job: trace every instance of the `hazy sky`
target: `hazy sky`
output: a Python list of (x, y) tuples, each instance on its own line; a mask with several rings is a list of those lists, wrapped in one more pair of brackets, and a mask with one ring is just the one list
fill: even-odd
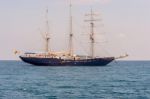
[[(99, 43), (96, 46), (96, 51), (97, 55), (105, 55), (103, 54), (114, 56), (118, 56), (127, 53), (130, 55), (127, 59), (137, 60), (142, 59), (150, 60), (150, 53), (149, 55), (150, 47), (149, 45), (150, 41), (150, 0), (73, 0), (73, 9), (74, 29), (75, 37), (74, 41), (78, 41), (75, 45), (76, 53), (88, 53), (88, 46), (89, 42), (86, 38), (88, 33), (88, 27), (84, 21), (87, 17), (83, 16), (89, 12), (92, 7), (95, 12), (100, 14), (100, 16), (95, 16), (103, 20), (101, 22), (97, 22), (96, 26), (98, 35), (96, 35), (97, 39)], [(0, 55), (0, 59), (18, 59), (18, 56), (13, 55), (13, 50), (15, 49), (23, 51), (42, 51), (44, 48), (44, 42), (39, 31), (44, 32), (45, 30), (45, 10), (48, 5), (49, 11), (50, 31), (52, 39), (51, 40), (51, 46), (52, 50), (65, 50), (67, 47), (67, 37), (69, 26), (69, 18), (68, 14), (69, 10), (68, 6), (69, 4), (68, 0), (0, 0)], [(101, 24), (105, 24), (103, 28)]]

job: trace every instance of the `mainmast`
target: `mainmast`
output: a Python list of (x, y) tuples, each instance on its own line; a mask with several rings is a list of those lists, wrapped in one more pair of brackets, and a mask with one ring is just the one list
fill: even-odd
[(72, 17), (72, 4), (71, 0), (70, 1), (70, 29), (69, 33), (70, 31), (69, 36), (69, 55), (72, 56), (73, 56), (73, 30), (72, 29), (73, 27), (72, 22), (73, 24)]
[(50, 51), (49, 48), (49, 39), (50, 41), (49, 32), (49, 26), (48, 13), (48, 7), (46, 10), (46, 26), (45, 39), (45, 43), (46, 41), (45, 46), (45, 52), (49, 52)]
[(90, 14), (88, 14), (86, 15), (91, 17), (90, 18), (89, 20), (85, 20), (85, 21), (90, 22), (90, 33), (89, 37), (91, 42), (90, 50), (91, 54), (90, 53), (91, 58), (94, 58), (95, 54), (94, 56), (95, 52), (94, 53), (95, 49), (94, 46), (95, 48), (95, 35), (94, 31), (95, 23), (93, 22), (98, 21), (98, 20), (93, 17), (96, 15), (93, 11), (92, 8)]

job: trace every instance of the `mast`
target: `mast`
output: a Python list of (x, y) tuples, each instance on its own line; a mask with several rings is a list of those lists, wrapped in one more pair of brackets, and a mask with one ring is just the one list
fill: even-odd
[(45, 39), (45, 43), (46, 41), (45, 46), (45, 52), (49, 52), (50, 51), (49, 46), (49, 39), (50, 41), (49, 32), (49, 26), (48, 13), (48, 7), (46, 10), (46, 26)]
[(90, 48), (90, 54), (91, 58), (94, 58), (95, 54), (94, 56), (95, 52), (95, 35), (94, 31), (95, 23), (93, 22), (98, 21), (98, 20), (93, 17), (97, 14), (94, 14), (93, 10), (91, 8), (91, 10), (90, 14), (85, 15), (90, 17), (90, 19), (89, 20), (85, 20), (85, 21), (90, 22), (90, 33), (89, 37), (91, 42), (89, 43), (91, 43)]
[(71, 0), (70, 1), (70, 28), (69, 33), (70, 31), (69, 36), (69, 55), (72, 56), (73, 56), (73, 29), (72, 31), (73, 27), (72, 22), (73, 24), (72, 17), (72, 4)]

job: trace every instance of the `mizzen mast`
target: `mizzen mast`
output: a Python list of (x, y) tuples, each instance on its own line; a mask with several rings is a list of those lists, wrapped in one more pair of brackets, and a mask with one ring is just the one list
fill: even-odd
[(72, 31), (73, 27), (72, 22), (73, 24), (72, 15), (72, 4), (71, 0), (70, 1), (70, 24), (69, 37), (69, 56), (73, 56), (73, 29)]
[(85, 15), (90, 17), (90, 19), (84, 21), (89, 22), (90, 22), (90, 33), (89, 37), (91, 42), (89, 43), (91, 43), (90, 47), (90, 51), (91, 53), (90, 54), (91, 58), (94, 58), (95, 54), (94, 56), (95, 52), (95, 47), (94, 49), (95, 45), (95, 34), (94, 30), (95, 24), (94, 22), (99, 20), (94, 18), (96, 17), (93, 17), (97, 15), (93, 12), (92, 8), (91, 11), (89, 14)]

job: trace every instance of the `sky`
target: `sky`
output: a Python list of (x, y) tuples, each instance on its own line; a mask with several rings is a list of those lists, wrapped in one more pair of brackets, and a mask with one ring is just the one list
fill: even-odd
[[(95, 54), (98, 56), (114, 56), (116, 57), (128, 53), (129, 57), (125, 58), (125, 60), (150, 60), (150, 53), (149, 55), (150, 48), (149, 44), (150, 40), (150, 27), (149, 29), (150, 23), (150, 0), (72, 0), (73, 7), (72, 11), (73, 15), (73, 21), (74, 45), (75, 53), (80, 54), (89, 54), (89, 41), (88, 36), (89, 30), (89, 26), (87, 22), (83, 21), (89, 18), (85, 15), (90, 11), (91, 7), (96, 14), (97, 14), (96, 19), (100, 19), (101, 21), (96, 22), (95, 35), (97, 42), (95, 46)], [(45, 33), (45, 11), (48, 6), (49, 11), (49, 15), (48, 13), (51, 40), (50, 41), (50, 48), (54, 51), (62, 51), (67, 50), (68, 41), (69, 25), (69, 0), (0, 0), (0, 45), (0, 60), (14, 60), (19, 59), (17, 55), (14, 55), (13, 51), (18, 50), (23, 52), (44, 51), (44, 41), (42, 37), (41, 38), (41, 33)]]

